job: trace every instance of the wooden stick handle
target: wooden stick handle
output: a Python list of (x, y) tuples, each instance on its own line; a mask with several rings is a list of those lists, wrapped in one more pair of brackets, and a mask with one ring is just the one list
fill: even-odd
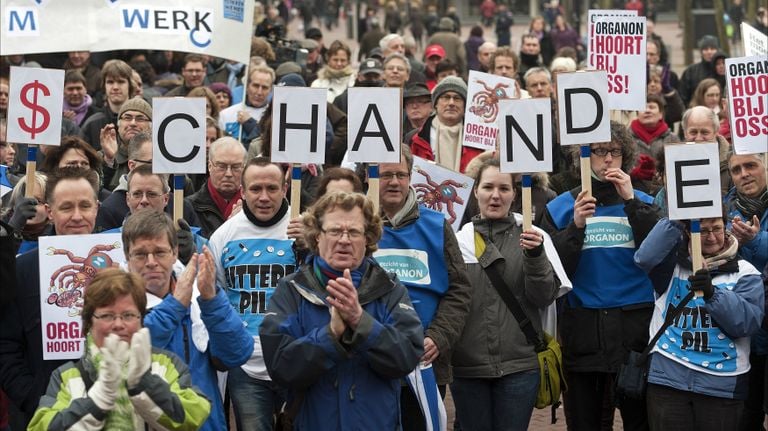
[(591, 183), (591, 163), (590, 159), (591, 149), (589, 145), (581, 145), (580, 150), (580, 165), (582, 189), (588, 191), (590, 197), (592, 192)]
[(533, 214), (531, 190), (532, 186), (532, 179), (530, 174), (522, 174), (522, 200), (523, 222), (523, 230), (525, 231), (531, 229), (532, 225), (532, 220)]
[(179, 228), (177, 220), (184, 217), (184, 198), (185, 178), (183, 174), (173, 174), (174, 186), (174, 199), (173, 204), (174, 224), (177, 230)]
[[(691, 256), (693, 272), (696, 272), (703, 267), (703, 262), (701, 246), (700, 220), (696, 219), (690, 220), (691, 227), (690, 229), (691, 233), (690, 237), (691, 245)], [(703, 292), (697, 291), (695, 296), (703, 296)]]
[(36, 169), (37, 147), (30, 144), (27, 151), (26, 174), (26, 180), (25, 197), (34, 197), (35, 189), (36, 185), (35, 176)]
[(290, 218), (293, 219), (300, 215), (301, 195), (301, 164), (293, 164), (291, 171), (291, 189), (290, 206), (291, 210), (290, 214)]
[(379, 166), (376, 162), (368, 166), (368, 186), (367, 197), (371, 200), (373, 204), (374, 211), (377, 215), (379, 212), (380, 204), (379, 187), (380, 189)]

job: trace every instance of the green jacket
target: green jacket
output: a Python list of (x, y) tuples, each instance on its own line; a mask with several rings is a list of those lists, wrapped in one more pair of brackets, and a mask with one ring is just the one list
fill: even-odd
[[(133, 423), (145, 422), (149, 429), (176, 430), (198, 430), (210, 414), (211, 404), (197, 388), (192, 388), (189, 370), (180, 358), (164, 350), (153, 348), (151, 369), (142, 376), (137, 386), (127, 392), (137, 417)], [(107, 416), (106, 411), (100, 409), (88, 396), (87, 392), (92, 383), (96, 381), (98, 372), (89, 361), (83, 358), (80, 362), (80, 368), (73, 362), (69, 362), (56, 369), (52, 375), (45, 395), (41, 399), (37, 410), (27, 430), (71, 429), (102, 430)], [(85, 379), (81, 374), (80, 369), (86, 370)]]

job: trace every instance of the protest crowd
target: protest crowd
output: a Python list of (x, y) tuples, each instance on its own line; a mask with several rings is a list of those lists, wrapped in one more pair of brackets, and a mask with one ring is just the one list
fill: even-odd
[[(768, 60), (727, 56), (713, 34), (698, 39), (695, 62), (675, 73), (668, 44), (655, 32), (650, 13), (638, 24), (601, 22), (588, 37), (567, 22), (572, 13), (550, 1), (512, 46), (513, 11), (502, 1), (476, 1), (480, 21), (465, 35), (456, 8), (423, 0), (365, 2), (355, 44), (325, 37), (352, 8), (338, 0), (256, 2), (248, 64), (203, 53), (149, 49), (16, 54), (0, 56), (0, 431), (89, 429), (318, 430), (527, 430), (535, 408), (546, 408), (571, 431), (611, 430), (617, 410), (625, 430), (763, 430), (768, 406), (768, 184)], [(12, 140), (10, 135), (38, 127), (11, 113), (36, 108), (12, 86), (23, 70), (40, 68), (63, 70), (60, 142), (38, 145)], [(198, 142), (204, 170), (170, 171), (160, 163), (182, 159), (174, 141), (165, 100), (203, 100), (205, 115), (194, 123), (206, 140)], [(586, 104), (560, 100), (580, 92), (595, 95), (602, 139), (569, 142)], [(322, 147), (323, 160), (303, 163), (285, 158), (295, 140), (311, 139)], [(547, 169), (509, 170), (509, 163), (522, 147), (550, 162)], [(395, 159), (361, 162), (358, 147), (374, 141)], [(313, 101), (311, 125), (297, 124), (295, 104), (322, 89)], [(534, 101), (545, 102), (535, 118), (504, 111)], [(752, 29), (768, 36), (768, 12), (760, 7)], [(361, 105), (361, 88), (395, 103)], [(635, 110), (610, 107), (615, 94), (633, 99)], [(285, 29), (296, 19), (304, 37), (290, 40)], [(644, 17), (643, 2), (630, 0), (625, 9)], [(732, 2), (731, 16), (745, 19), (738, 0)], [(452, 425), (446, 422), (446, 403), (456, 412)], [(382, 114), (385, 105), (396, 110), (394, 120)]]

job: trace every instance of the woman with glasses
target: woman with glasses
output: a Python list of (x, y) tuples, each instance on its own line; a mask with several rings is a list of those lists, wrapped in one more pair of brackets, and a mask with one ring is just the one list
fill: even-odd
[(423, 352), (423, 330), (404, 286), (392, 275), (383, 270), (370, 255), (376, 250), (382, 230), (380, 217), (374, 213), (371, 201), (359, 193), (334, 192), (322, 197), (303, 217), (305, 241), (312, 253), (297, 272), (281, 279), (269, 303), (259, 334), (267, 368), (273, 381), (289, 390), (287, 412), (293, 411), (295, 429), (331, 430), (346, 429), (400, 429), (400, 380), (415, 368)]
[(116, 269), (105, 269), (96, 275), (86, 290), (82, 314), (85, 339), (85, 354), (79, 361), (64, 364), (53, 373), (46, 393), (42, 398), (28, 429), (33, 430), (63, 429), (112, 430), (165, 429), (198, 429), (210, 413), (210, 402), (192, 387), (188, 368), (175, 356), (165, 351), (151, 347), (149, 330), (142, 328), (142, 317), (146, 310), (146, 297), (143, 280), (137, 275)]
[[(758, 270), (738, 255), (739, 244), (735, 236), (725, 228), (727, 217), (704, 218), (700, 222), (701, 250), (704, 260), (704, 268), (693, 272), (690, 254), (690, 222), (671, 221), (665, 218), (657, 223), (635, 255), (635, 262), (652, 277), (656, 298), (650, 333), (655, 334), (664, 321), (664, 316), (675, 307), (685, 307), (680, 317), (667, 328), (651, 350), (649, 363), (647, 397), (650, 430), (690, 429), (723, 431), (737, 429), (750, 382), (747, 373), (750, 368), (750, 337), (759, 330), (764, 314), (764, 296), (762, 279)], [(690, 291), (700, 292), (687, 302), (683, 302)]]

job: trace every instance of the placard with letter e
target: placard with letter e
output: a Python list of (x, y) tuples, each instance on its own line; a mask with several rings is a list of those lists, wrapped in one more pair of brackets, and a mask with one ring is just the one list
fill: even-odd
[(273, 103), (271, 139), (271, 158), (273, 162), (300, 163), (310, 163), (321, 164), (325, 163), (325, 142), (327, 110), (327, 88), (273, 87)]
[(54, 236), (40, 237), (38, 253), (39, 263), (39, 282), (43, 360), (79, 359), (84, 354), (84, 335), (82, 331), (82, 312), (86, 289), (96, 274), (103, 269), (116, 268), (126, 261), (120, 233)]
[(569, 73), (560, 73), (556, 74), (558, 97), (559, 129), (560, 145), (577, 145), (611, 141), (608, 96), (607, 71), (581, 71)]
[(347, 115), (348, 125), (348, 140), (347, 144), (348, 160), (353, 162), (400, 163), (400, 152), (402, 113), (402, 103), (401, 90), (397, 88), (384, 88), (350, 87), (348, 91), (348, 104), (350, 108)]
[(718, 143), (707, 143), (668, 144), (664, 147), (665, 155), (666, 180), (669, 218), (673, 220), (710, 218), (722, 216), (722, 206), (719, 164)]
[(205, 130), (206, 121), (205, 98), (170, 97), (168, 98), (153, 98), (153, 117), (152, 121), (153, 149), (153, 172), (169, 174), (206, 173), (206, 151)]
[(768, 59), (764, 56), (758, 56), (735, 58), (729, 58), (725, 60), (726, 70), (726, 81), (728, 87), (730, 120), (734, 152), (738, 154), (747, 154), (768, 152)]
[(9, 99), (7, 117), (7, 142), (30, 144), (60, 145), (63, 104), (64, 70), (21, 67), (10, 67), (10, 74)]

